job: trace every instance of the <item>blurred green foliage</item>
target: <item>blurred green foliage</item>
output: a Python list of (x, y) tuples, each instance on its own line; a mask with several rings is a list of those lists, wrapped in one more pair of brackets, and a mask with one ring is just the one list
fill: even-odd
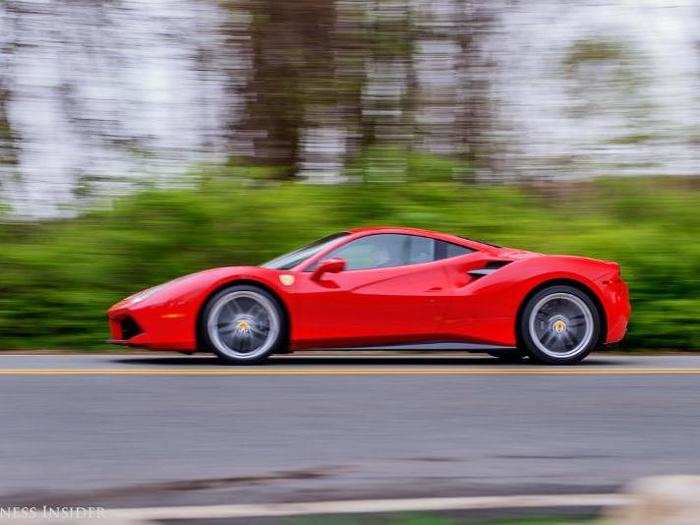
[(76, 218), (32, 223), (0, 223), (0, 349), (46, 348), (101, 349), (107, 336), (105, 309), (125, 295), (186, 273), (221, 265), (256, 264), (326, 234), (354, 226), (383, 224), (426, 227), (536, 251), (575, 254), (618, 261), (631, 288), (634, 317), (624, 347), (700, 349), (700, 212), (700, 199), (696, 180), (635, 178), (526, 186), (480, 185), (446, 182), (450, 176), (460, 180), (466, 169), (458, 163), (409, 158), (392, 172), (391, 185), (383, 181), (381, 165), (365, 158), (348, 169), (350, 183), (326, 186), (269, 182), (254, 175), (232, 177), (231, 168), (210, 169), (196, 176), (195, 189), (147, 190), (116, 201), (110, 209), (92, 212)]

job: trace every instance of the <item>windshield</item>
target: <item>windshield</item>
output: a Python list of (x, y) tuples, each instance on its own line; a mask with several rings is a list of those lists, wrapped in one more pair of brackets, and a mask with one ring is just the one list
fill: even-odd
[(305, 246), (278, 257), (261, 265), (262, 267), (281, 270), (287, 270), (295, 267), (322, 250), (330, 243), (342, 237), (349, 235), (347, 232), (336, 233), (315, 241)]

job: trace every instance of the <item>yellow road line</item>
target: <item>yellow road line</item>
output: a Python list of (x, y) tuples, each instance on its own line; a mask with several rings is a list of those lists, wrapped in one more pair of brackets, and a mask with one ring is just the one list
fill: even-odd
[(336, 367), (332, 368), (308, 367), (304, 368), (244, 367), (223, 367), (200, 369), (168, 368), (0, 368), (0, 376), (638, 376), (661, 375), (700, 375), (700, 368), (598, 368), (594, 369), (579, 367), (558, 368), (554, 367), (490, 368), (460, 367), (404, 367)]

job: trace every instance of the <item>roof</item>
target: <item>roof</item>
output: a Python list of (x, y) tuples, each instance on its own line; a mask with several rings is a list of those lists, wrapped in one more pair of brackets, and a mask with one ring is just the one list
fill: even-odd
[(464, 245), (477, 245), (480, 247), (484, 247), (489, 250), (497, 249), (497, 246), (452, 234), (432, 230), (408, 227), (396, 226), (370, 226), (366, 227), (358, 227), (347, 230), (352, 234), (380, 232), (389, 233), (396, 233), (420, 235), (425, 236), (442, 239), (451, 242)]
[(395, 231), (399, 231), (407, 233), (412, 233), (426, 235), (446, 235), (440, 232), (424, 229), (407, 227), (397, 226), (369, 226), (367, 227), (363, 227), (353, 228), (349, 230), (352, 233), (358, 233), (388, 231), (388, 230)]

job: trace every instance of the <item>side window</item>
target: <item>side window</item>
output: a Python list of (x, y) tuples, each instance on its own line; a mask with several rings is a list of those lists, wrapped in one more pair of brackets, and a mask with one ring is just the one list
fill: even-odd
[(379, 234), (363, 237), (351, 242), (329, 254), (326, 258), (342, 258), (347, 262), (346, 270), (352, 270), (393, 267), (406, 264), (404, 253), (404, 248), (406, 236), (395, 234)]
[(435, 261), (435, 247), (436, 241), (430, 238), (418, 236), (405, 236), (406, 242), (407, 260), (406, 264), (417, 264)]
[(435, 242), (435, 260), (438, 260), (465, 255), (473, 252), (474, 250), (463, 246), (444, 241), (439, 240)]
[(355, 270), (392, 267), (425, 263), (467, 254), (474, 251), (468, 248), (447, 242), (416, 235), (390, 234), (373, 234), (350, 242), (327, 255), (324, 259), (341, 258), (346, 260), (346, 270)]

